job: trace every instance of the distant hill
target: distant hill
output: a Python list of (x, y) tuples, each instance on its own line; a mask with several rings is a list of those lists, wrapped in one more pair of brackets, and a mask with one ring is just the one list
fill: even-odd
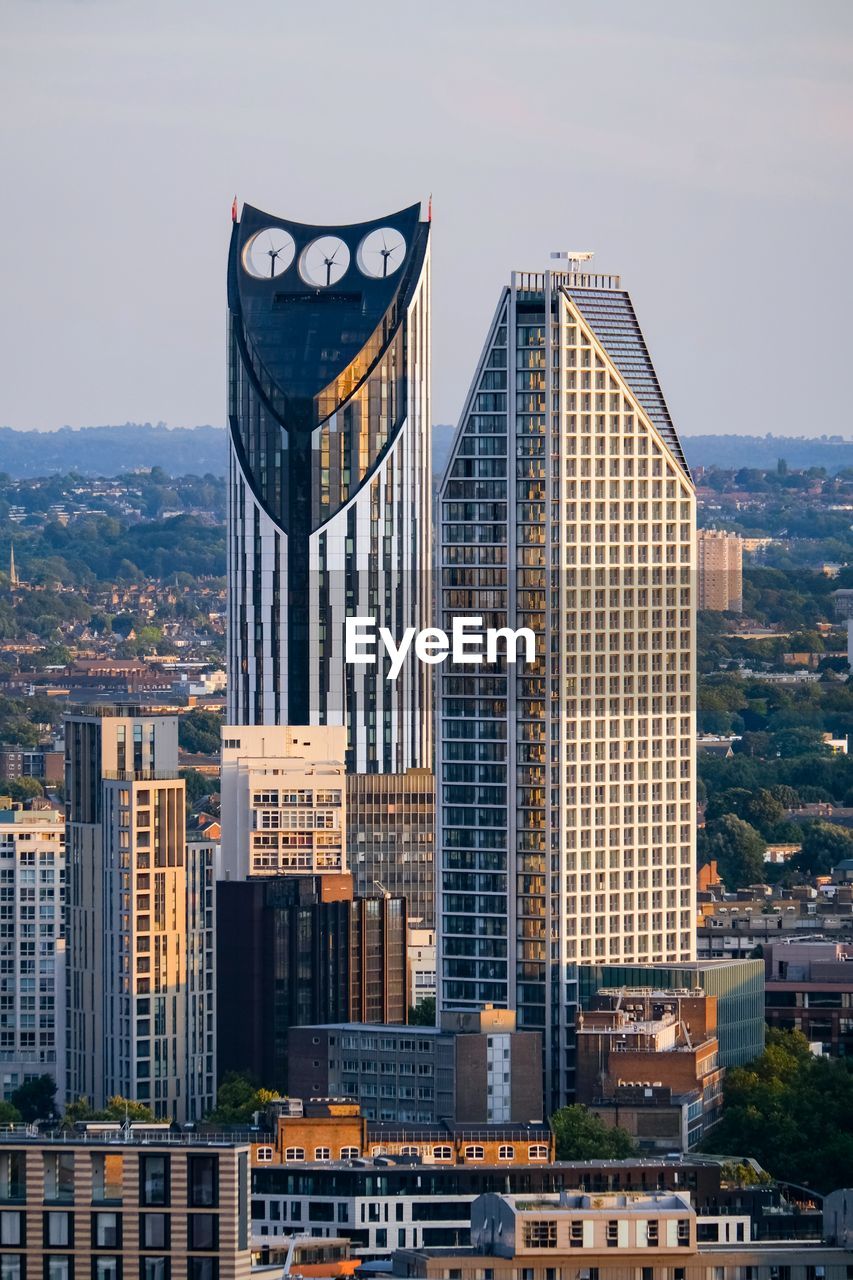
[(64, 427), (56, 431), (19, 431), (6, 427), (0, 429), (0, 470), (17, 479), (73, 472), (86, 476), (111, 477), (136, 468), (160, 467), (169, 475), (225, 475), (227, 457), (225, 430), (210, 426), (170, 429), (162, 425), (127, 423), (122, 425), (75, 429)]
[[(225, 430), (214, 426), (169, 429), (161, 424), (130, 424), (73, 429), (69, 427), (47, 432), (0, 429), (0, 470), (17, 479), (74, 472), (84, 475), (110, 477), (135, 468), (160, 467), (170, 475), (225, 475), (227, 455)], [(825, 436), (817, 438), (771, 436), (699, 435), (682, 438), (690, 466), (773, 468), (782, 457), (791, 469), (819, 466), (831, 473), (853, 465), (853, 439)], [(442, 474), (451, 449), (455, 427), (447, 424), (433, 424), (433, 474), (438, 478)]]
[(682, 436), (682, 442), (690, 467), (716, 466), (722, 469), (738, 469), (744, 467), (763, 469), (773, 468), (781, 457), (792, 470), (823, 466), (830, 474), (853, 465), (853, 439), (846, 439), (839, 436), (822, 436), (817, 438), (768, 436), (712, 435)]

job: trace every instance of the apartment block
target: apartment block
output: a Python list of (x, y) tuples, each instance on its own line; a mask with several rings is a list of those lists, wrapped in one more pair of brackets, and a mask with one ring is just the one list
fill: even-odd
[(250, 1166), (248, 1146), (164, 1135), (157, 1129), (134, 1126), (120, 1133), (89, 1128), (84, 1131), (37, 1137), (5, 1132), (0, 1143), (0, 1272), (5, 1280), (81, 1280), (248, 1280), (251, 1269), (249, 1222)]
[(144, 1102), (160, 1117), (196, 1122), (212, 1106), (214, 1094), (213, 866), (210, 846), (185, 841), (185, 786), (177, 771), (177, 716), (118, 706), (96, 707), (69, 715), (66, 721), (66, 820), (67, 824), (66, 995), (67, 1022), (66, 1087), (70, 1098), (86, 1097), (97, 1110), (114, 1094)]
[(697, 533), (698, 573), (698, 607), (705, 610), (741, 613), (743, 608), (742, 563), (743, 542), (740, 535), (714, 529), (699, 529)]
[(65, 992), (57, 989), (56, 970), (57, 943), (61, 934), (65, 879), (65, 816), (53, 809), (24, 810), (21, 806), (0, 810), (0, 1095), (5, 1099), (29, 1078), (47, 1074), (57, 1077), (57, 1037), (63, 1020)]

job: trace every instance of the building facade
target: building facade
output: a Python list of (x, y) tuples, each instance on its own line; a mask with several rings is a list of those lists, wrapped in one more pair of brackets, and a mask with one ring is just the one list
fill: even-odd
[(572, 1094), (578, 962), (686, 960), (694, 954), (695, 726), (695, 500), (691, 478), (630, 300), (617, 277), (569, 271), (515, 274), (499, 300), (440, 488), (441, 626), (449, 632), (454, 616), (478, 616), (486, 627), (528, 627), (537, 638), (534, 664), (443, 665), (438, 683), (441, 871), (439, 988), (441, 1007), (464, 1009), (489, 1001), (518, 1010), (520, 1026), (543, 1032), (549, 1096), (554, 1106)]
[(0, 1268), (5, 1280), (68, 1280), (90, 1276), (95, 1280), (118, 1280), (132, 1276), (144, 1280), (248, 1280), (251, 1269), (249, 1220), (250, 1168), (248, 1146), (169, 1137), (137, 1127), (125, 1134), (89, 1132), (32, 1137), (6, 1132), (0, 1145), (0, 1209), (2, 1213)]
[(430, 615), (431, 476), (429, 422), (429, 223), (420, 221), (419, 205), (363, 224), (329, 227), (295, 223), (245, 205), (233, 231), (228, 268), (229, 343), (228, 720), (235, 724), (348, 724), (348, 770), (392, 773), (431, 765), (431, 695), (427, 666), (409, 661), (396, 680), (387, 680), (388, 664), (345, 664), (345, 617), (368, 616), (399, 634), (405, 626), (425, 627)]
[(354, 897), (350, 875), (328, 875), (282, 876), (268, 880), (220, 881), (217, 886), (217, 1020), (224, 1033), (219, 1036), (219, 1077), (230, 1071), (249, 1072), (268, 1087), (294, 1090), (289, 1078), (288, 1032), (291, 1027), (330, 1021), (406, 1022), (406, 912), (404, 899), (377, 897), (366, 899)]
[(61, 934), (65, 881), (65, 826), (63, 814), (51, 809), (29, 811), (17, 808), (0, 811), (0, 1091), (4, 1100), (29, 1078), (47, 1074), (57, 1077), (58, 1034), (63, 1018), (65, 992), (57, 989), (56, 972), (57, 943)]
[(814, 942), (787, 940), (766, 945), (764, 951), (765, 977), (765, 1017), (770, 1026), (786, 1030), (799, 1030), (823, 1054), (845, 1057), (853, 1056), (853, 945), (823, 940)]
[(346, 871), (346, 784), (344, 764), (347, 734), (343, 726), (225, 726), (222, 730), (221, 779), (220, 783), (222, 830), (220, 875), (224, 879), (244, 879), (257, 876), (329, 874), (340, 875)]
[(743, 612), (742, 573), (743, 540), (740, 535), (714, 529), (700, 529), (697, 533), (698, 567), (698, 608), (717, 611)]
[(136, 708), (103, 706), (71, 714), (66, 719), (66, 788), (67, 882), (65, 924), (66, 946), (66, 1088), (70, 1099), (85, 1097), (99, 1110), (110, 1096), (119, 1095), (148, 1104), (157, 1116), (195, 1122), (212, 1107), (214, 1095), (213, 847), (185, 839), (185, 785), (177, 770), (177, 716), (147, 714)]
[(406, 896), (410, 921), (426, 929), (434, 928), (435, 910), (435, 776), (430, 769), (412, 769), (403, 774), (350, 774), (347, 779), (347, 846), (357, 894), (371, 896), (380, 884), (390, 894)]

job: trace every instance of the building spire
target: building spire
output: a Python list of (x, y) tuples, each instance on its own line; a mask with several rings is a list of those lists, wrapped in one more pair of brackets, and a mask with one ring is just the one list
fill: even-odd
[(13, 543), (10, 543), (10, 564), (9, 571), (10, 587), (14, 589), (19, 586), (19, 580), (15, 564), (14, 549)]

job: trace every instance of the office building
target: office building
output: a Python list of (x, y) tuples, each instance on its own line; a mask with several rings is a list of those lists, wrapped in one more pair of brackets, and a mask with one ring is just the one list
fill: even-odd
[(347, 1023), (293, 1027), (289, 1033), (290, 1091), (300, 1097), (349, 1097), (359, 1102), (367, 1119), (406, 1124), (445, 1121), (455, 1124), (495, 1124), (541, 1121), (543, 1113), (541, 1035), (517, 1030), (514, 1012), (487, 1008), (477, 1013), (444, 1013), (439, 1027), (379, 1025), (370, 1027)]
[(487, 1001), (517, 1010), (520, 1028), (544, 1033), (549, 1106), (572, 1096), (578, 963), (684, 961), (694, 956), (695, 773), (694, 734), (695, 499), (691, 477), (630, 300), (617, 276), (590, 274), (575, 260), (566, 271), (514, 273), (498, 302), (440, 489), (441, 628), (449, 632), (455, 616), (482, 617), (484, 627), (528, 628), (536, 638), (536, 660), (528, 665), (522, 644), (517, 663), (443, 664), (438, 679), (440, 809), (439, 1002), (442, 1008), (473, 1009)]
[(436, 974), (436, 936), (434, 930), (422, 928), (409, 924), (407, 939), (408, 999), (409, 1008), (417, 1008), (426, 1000), (436, 1000), (437, 993)]
[(404, 899), (387, 897), (354, 898), (351, 876), (327, 874), (220, 881), (217, 886), (217, 1020), (220, 1028), (218, 1070), (220, 1079), (229, 1071), (249, 1072), (267, 1087), (293, 1091), (289, 1081), (288, 1031), (293, 1026), (336, 1021), (367, 1023), (406, 1022), (406, 907)]
[(435, 828), (435, 776), (430, 769), (412, 769), (403, 774), (352, 774), (347, 777), (347, 843), (349, 862), (358, 895), (371, 896), (381, 885), (383, 890), (406, 898), (410, 921), (425, 929), (435, 928), (435, 879), (434, 856)]
[(18, 807), (0, 810), (0, 1096), (5, 1100), (28, 1079), (45, 1074), (57, 1077), (57, 1033), (62, 1024), (65, 990), (56, 991), (56, 944), (61, 934), (65, 875), (65, 817), (53, 808), (28, 810)]
[(304, 225), (245, 205), (233, 228), (228, 269), (229, 346), (228, 615), (228, 721), (233, 724), (348, 725), (347, 768), (353, 772), (399, 773), (431, 765), (431, 692), (428, 666), (409, 660), (397, 679), (388, 680), (388, 661), (359, 665), (345, 663), (345, 616), (371, 617), (398, 636), (404, 627), (426, 627), (430, 616), (431, 480), (430, 446), (429, 223), (421, 221), (419, 205), (368, 222), (343, 226)]
[(577, 1034), (576, 1101), (590, 1108), (608, 1124), (628, 1130), (640, 1150), (664, 1152), (686, 1150), (700, 1142), (721, 1118), (723, 1069), (719, 1066), (719, 1048), (716, 1033), (717, 999), (699, 990), (620, 989), (599, 991), (590, 1008), (578, 1013)]
[(743, 602), (742, 579), (742, 560), (743, 544), (740, 535), (714, 529), (699, 529), (697, 533), (698, 573), (698, 607), (705, 610), (742, 613)]
[(87, 1126), (82, 1130), (38, 1136), (6, 1131), (0, 1144), (0, 1209), (2, 1213), (0, 1268), (5, 1280), (25, 1280), (43, 1276), (48, 1280), (67, 1280), (91, 1276), (93, 1280), (118, 1280), (132, 1276), (144, 1280), (249, 1280), (251, 1265), (249, 1221), (250, 1151), (248, 1145), (163, 1133), (164, 1126)]
[(330, 874), (338, 876), (346, 871), (346, 785), (345, 774), (346, 730), (341, 726), (253, 726), (227, 725), (222, 728), (221, 779), (220, 783), (222, 830), (220, 876), (230, 881), (259, 876)]
[(149, 1104), (156, 1116), (194, 1122), (212, 1107), (214, 1095), (214, 1059), (212, 910), (213, 870), (211, 846), (185, 840), (185, 785), (177, 770), (177, 716), (120, 706), (88, 708), (66, 718), (66, 1036), (66, 1087), (70, 1099), (85, 1097), (98, 1110), (115, 1094)]

